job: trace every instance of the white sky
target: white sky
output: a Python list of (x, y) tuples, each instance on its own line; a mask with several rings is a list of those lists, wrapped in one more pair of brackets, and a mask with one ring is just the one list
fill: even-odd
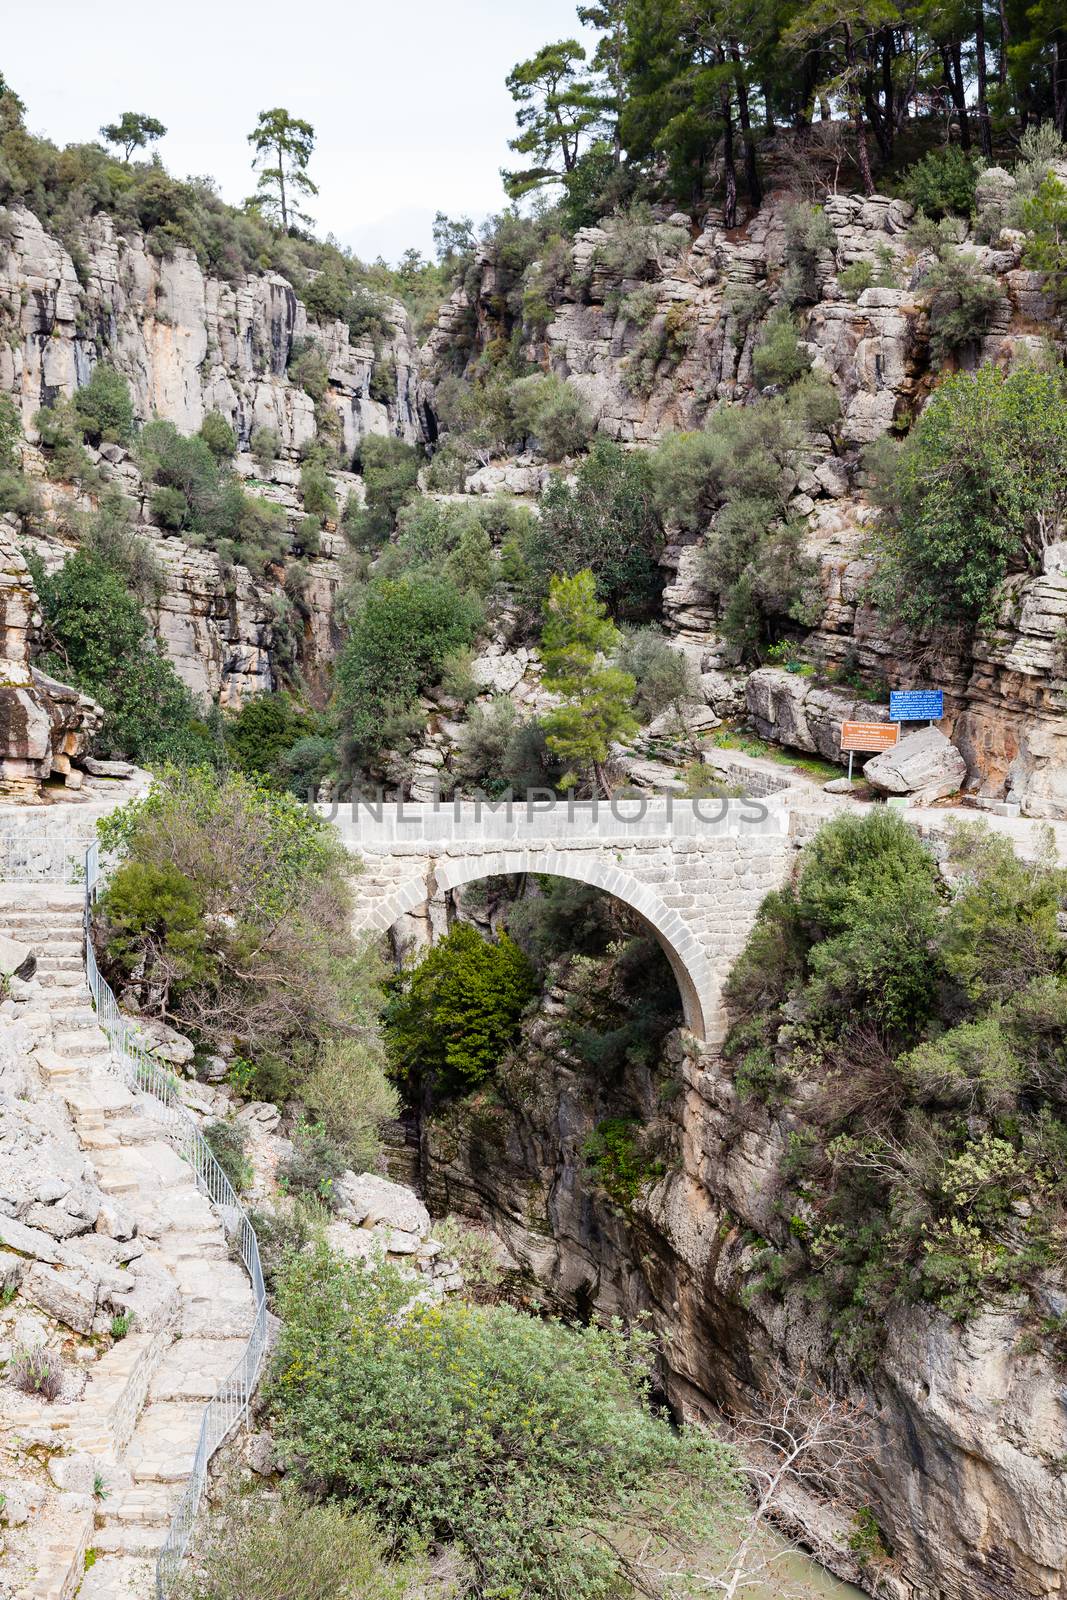
[(514, 109), (503, 80), (513, 65), (550, 40), (580, 35), (574, 0), (353, 0), (260, 0), (254, 7), (227, 0), (40, 0), (6, 8), (0, 53), (0, 70), (26, 103), (28, 126), (61, 144), (98, 138), (98, 127), (128, 109), (157, 116), (170, 131), (156, 148), (174, 175), (211, 174), (226, 200), (240, 203), (255, 188), (246, 138), (260, 110), (279, 105), (313, 123), (318, 141), (309, 170), (321, 193), (308, 207), (320, 236), (330, 231), (368, 260), (380, 253), (392, 261), (411, 243), (430, 256), (434, 212), (482, 217), (505, 204), (498, 168), (509, 163)]

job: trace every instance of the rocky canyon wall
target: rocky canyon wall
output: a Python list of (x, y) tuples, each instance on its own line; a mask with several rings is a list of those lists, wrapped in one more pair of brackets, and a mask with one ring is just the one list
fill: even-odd
[[(925, 273), (935, 258), (909, 239), (910, 207), (896, 199), (831, 193), (823, 205), (834, 243), (819, 252), (812, 303), (797, 307), (799, 334), (815, 369), (833, 380), (842, 416), (834, 441), (824, 435), (791, 485), (789, 513), (807, 523), (806, 547), (820, 569), (824, 614), (801, 644), (810, 665), (855, 678), (870, 717), (871, 691), (933, 683), (945, 688), (945, 729), (966, 757), (968, 790), (989, 800), (1008, 800), (1034, 816), (1067, 816), (1067, 543), (1051, 543), (1041, 573), (1012, 577), (995, 626), (973, 639), (945, 633), (917, 639), (890, 625), (866, 602), (872, 510), (862, 449), (918, 414), (937, 376), (931, 365)], [(765, 308), (779, 300), (787, 253), (786, 219), (798, 196), (779, 191), (740, 227), (726, 231), (713, 211), (695, 239), (681, 213), (649, 233), (644, 263), (632, 254), (624, 275), (610, 266), (613, 224), (580, 230), (553, 296), (552, 320), (526, 347), (526, 356), (564, 377), (584, 396), (600, 434), (629, 446), (650, 445), (671, 430), (698, 428), (717, 403), (747, 404), (758, 395), (752, 360)], [(717, 600), (701, 580), (700, 541), (677, 539), (666, 550), (665, 621), (704, 676), (709, 703), (719, 713), (740, 693), (767, 736), (837, 758), (837, 724), (853, 712), (857, 694), (827, 697), (826, 685), (777, 673), (748, 685), (718, 627)], [(1005, 368), (1065, 348), (1065, 325), (1040, 276), (1022, 265), (1022, 235), (1000, 232), (995, 247), (982, 242), (981, 209), (977, 226), (959, 225), (961, 245), (996, 282), (1003, 298), (986, 336), (964, 352), (966, 366), (988, 361)], [(455, 290), (425, 348), (429, 377), (462, 365), (508, 331), (499, 269), (487, 253), (472, 280)], [(533, 459), (480, 468), (467, 483), (472, 492), (537, 493), (544, 469)], [(846, 294), (840, 273), (862, 261), (895, 285)], [(979, 205), (999, 203), (1014, 181), (995, 168), (981, 179)]]
[[(563, 1029), (568, 987), (565, 972), (523, 1032), (519, 1069), (494, 1092), (435, 1115), (422, 1126), (422, 1184), (432, 1211), (458, 1210), (479, 1218), (499, 1236), (527, 1290), (568, 1314), (648, 1314), (663, 1340), (663, 1383), (681, 1414), (759, 1411), (782, 1369), (850, 1397), (869, 1418), (868, 1465), (857, 1469), (846, 1502), (798, 1486), (786, 1499), (786, 1524), (836, 1573), (890, 1600), (1048, 1600), (1063, 1595), (1067, 1562), (1067, 1491), (1062, 1473), (1063, 1380), (1045, 1354), (1022, 1354), (1023, 1320), (1011, 1307), (986, 1311), (963, 1326), (922, 1306), (896, 1313), (885, 1327), (877, 1360), (865, 1375), (850, 1367), (835, 1345), (833, 1320), (798, 1286), (781, 1293), (760, 1292), (760, 1253), (789, 1233), (778, 1173), (793, 1119), (740, 1096), (722, 1062), (689, 1052), (684, 1035), (669, 1035), (665, 1059), (652, 1069), (628, 1069), (623, 1082), (600, 1079), (569, 1050)], [(670, 1133), (667, 1170), (628, 1205), (613, 1202), (590, 1170), (584, 1147), (600, 1119), (622, 1114)], [(855, 1537), (861, 1510), (874, 1515), (886, 1554), (865, 1560)]]

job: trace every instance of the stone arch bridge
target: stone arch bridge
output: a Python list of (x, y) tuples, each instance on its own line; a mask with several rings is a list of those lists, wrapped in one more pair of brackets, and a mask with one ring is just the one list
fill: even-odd
[(438, 894), (490, 876), (532, 873), (574, 879), (604, 891), (629, 906), (660, 942), (677, 977), (687, 1028), (711, 1046), (722, 1041), (724, 1022), (721, 989), (729, 968), (745, 941), (764, 896), (786, 879), (799, 839), (792, 837), (798, 817), (777, 800), (688, 800), (660, 797), (593, 802), (539, 801), (387, 804), (362, 802), (320, 809), (334, 821), (347, 847), (363, 862), (355, 881), (357, 929), (385, 931)]

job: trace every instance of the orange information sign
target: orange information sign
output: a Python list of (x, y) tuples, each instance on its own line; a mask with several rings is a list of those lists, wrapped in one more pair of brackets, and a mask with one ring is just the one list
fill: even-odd
[(846, 721), (842, 723), (841, 738), (841, 751), (877, 752), (891, 748), (899, 742), (900, 730), (900, 723), (876, 723), (852, 721)]

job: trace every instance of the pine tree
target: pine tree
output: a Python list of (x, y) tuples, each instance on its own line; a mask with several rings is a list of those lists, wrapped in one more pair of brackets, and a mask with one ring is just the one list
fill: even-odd
[(632, 710), (636, 689), (635, 678), (605, 660), (620, 643), (620, 635), (597, 599), (594, 574), (587, 569), (572, 576), (552, 578), (541, 642), (545, 688), (563, 701), (542, 720), (548, 747), (570, 767), (562, 780), (563, 788), (575, 788), (589, 773), (604, 795), (611, 794), (604, 769), (612, 742), (630, 737), (639, 727)]
[(296, 209), (292, 196), (315, 195), (319, 192), (306, 171), (315, 141), (314, 129), (308, 122), (291, 116), (284, 107), (260, 112), (256, 127), (247, 137), (254, 148), (253, 168), (260, 167), (256, 194), (247, 204), (276, 217), (285, 233), (292, 223), (310, 224), (310, 217)]

